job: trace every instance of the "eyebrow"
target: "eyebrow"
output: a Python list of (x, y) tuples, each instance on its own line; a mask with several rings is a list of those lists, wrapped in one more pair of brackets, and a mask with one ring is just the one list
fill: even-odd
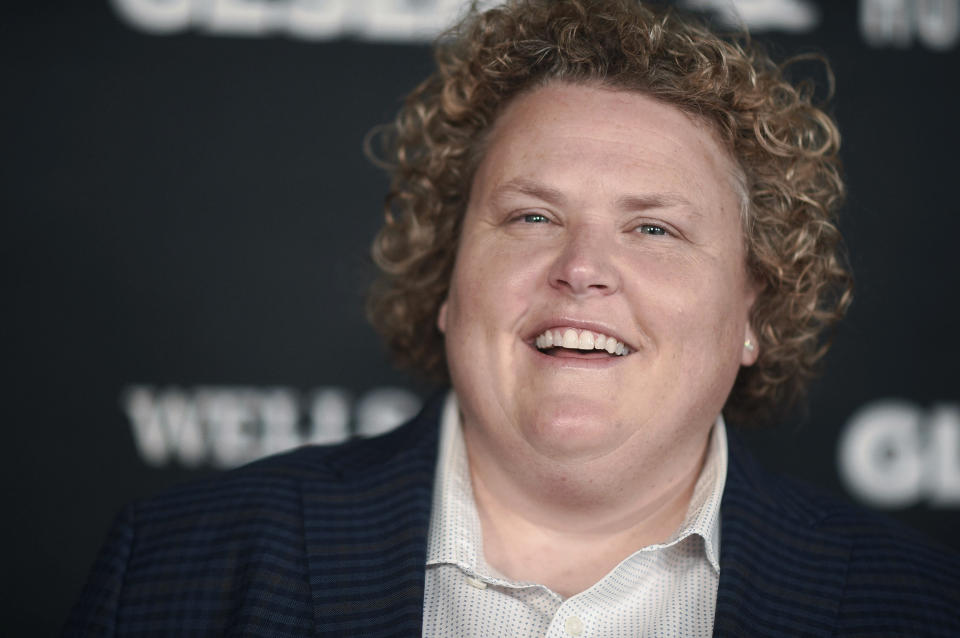
[[(702, 217), (702, 213), (682, 194), (674, 192), (665, 192), (636, 195), (624, 195), (617, 198), (616, 207), (620, 210), (628, 212), (638, 211), (679, 206), (684, 208), (692, 214), (698, 217)], [(515, 178), (495, 188), (491, 196), (494, 201), (498, 201), (512, 194), (528, 195), (542, 200), (556, 206), (563, 206), (567, 201), (567, 197), (559, 190), (527, 178)]]
[(641, 211), (651, 209), (675, 207), (682, 207), (695, 216), (702, 217), (702, 213), (683, 195), (673, 192), (655, 193), (641, 195), (626, 195), (617, 199), (617, 207), (622, 210), (629, 211)]
[(497, 201), (512, 194), (518, 194), (531, 196), (542, 200), (554, 205), (560, 206), (564, 204), (567, 200), (563, 193), (559, 190), (526, 178), (516, 178), (496, 187), (491, 196), (493, 200)]

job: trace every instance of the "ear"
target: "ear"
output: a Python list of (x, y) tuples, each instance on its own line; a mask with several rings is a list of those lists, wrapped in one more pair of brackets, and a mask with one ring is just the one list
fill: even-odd
[(754, 278), (748, 275), (748, 288), (746, 292), (746, 319), (745, 323), (743, 344), (741, 350), (741, 366), (751, 366), (756, 362), (759, 356), (759, 341), (751, 323), (750, 317), (753, 306), (761, 291), (761, 284)]
[(754, 331), (751, 325), (747, 323), (744, 333), (744, 340), (742, 348), (741, 361), (741, 366), (750, 366), (754, 364), (758, 358), (759, 354), (759, 345)]
[(446, 299), (442, 304), (439, 311), (437, 319), (437, 326), (441, 333), (445, 333), (447, 325), (447, 316), (448, 302)]

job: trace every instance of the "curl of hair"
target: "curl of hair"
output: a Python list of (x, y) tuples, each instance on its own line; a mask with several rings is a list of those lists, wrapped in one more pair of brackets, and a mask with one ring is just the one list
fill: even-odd
[(485, 134), (512, 97), (551, 82), (587, 83), (642, 93), (672, 105), (710, 125), (742, 170), (743, 222), (748, 271), (759, 291), (749, 319), (758, 339), (758, 361), (751, 367), (742, 367), (724, 409), (727, 416), (744, 423), (761, 421), (776, 415), (800, 398), (828, 346), (825, 331), (843, 316), (851, 299), (851, 280), (834, 216), (845, 194), (838, 160), (839, 133), (832, 119), (815, 104), (810, 84), (793, 85), (779, 66), (744, 34), (723, 39), (694, 20), (627, 0), (512, 0), (482, 13), (475, 8), (435, 45), (436, 71), (410, 93), (392, 126), (384, 132), (382, 163), (393, 178), (385, 206), (386, 222), (374, 242), (373, 255), (382, 273), (368, 300), (368, 316), (399, 362), (442, 382), (448, 380), (443, 339), (435, 320), (448, 291), (461, 226), (474, 173), (483, 152)]

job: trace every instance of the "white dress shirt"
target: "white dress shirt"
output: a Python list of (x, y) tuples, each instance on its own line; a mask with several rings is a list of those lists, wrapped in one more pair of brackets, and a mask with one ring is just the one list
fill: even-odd
[(440, 444), (427, 547), (423, 635), (449, 637), (540, 636), (566, 638), (570, 636), (624, 638), (663, 636), (709, 637), (712, 633), (719, 573), (720, 505), (727, 469), (727, 445), (723, 417), (718, 417), (708, 445), (708, 452), (683, 523), (667, 542), (638, 549), (590, 588), (566, 599), (539, 583), (509, 580), (486, 563), (483, 552), (482, 531), (474, 499), (456, 396), (451, 392), (446, 402), (441, 424)]

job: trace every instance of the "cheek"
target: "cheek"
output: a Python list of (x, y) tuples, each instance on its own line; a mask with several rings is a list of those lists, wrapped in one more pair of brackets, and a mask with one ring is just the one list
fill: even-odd
[(539, 283), (546, 283), (542, 261), (535, 252), (523, 250), (521, 246), (504, 246), (484, 245), (479, 243), (460, 255), (451, 285), (451, 307), (449, 312), (455, 312), (461, 320), (471, 322), (484, 321), (491, 322), (497, 317), (509, 319), (522, 310), (535, 293)]
[(485, 260), (476, 258), (476, 255), (465, 254), (458, 260), (452, 278), (447, 300), (441, 308), (438, 317), (438, 324), (448, 339), (452, 338), (461, 342), (471, 335), (491, 331), (499, 319), (496, 310), (497, 291), (502, 288), (498, 274), (490, 269)]
[(632, 305), (640, 322), (651, 331), (653, 337), (670, 335), (684, 347), (714, 350), (718, 347), (726, 347), (730, 342), (741, 339), (745, 326), (749, 302), (743, 275), (733, 265), (715, 260), (694, 256), (662, 255), (647, 255), (633, 263), (630, 279)]
[(628, 259), (628, 273), (625, 279), (630, 296), (631, 305), (640, 317), (647, 315), (649, 320), (655, 320), (663, 323), (663, 327), (673, 326), (679, 328), (696, 319), (698, 314), (698, 307), (705, 303), (709, 304), (712, 287), (704, 278), (710, 274), (698, 260), (690, 256), (667, 251), (650, 251)]

